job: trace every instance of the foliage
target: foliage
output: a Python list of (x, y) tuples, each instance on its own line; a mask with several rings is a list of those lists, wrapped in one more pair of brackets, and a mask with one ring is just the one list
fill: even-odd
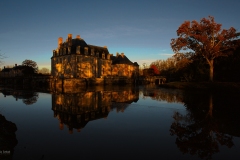
[(44, 67), (40, 69), (39, 72), (40, 73), (45, 74), (49, 74), (50, 72), (51, 71), (47, 68)]
[(154, 73), (154, 75), (158, 75), (159, 73), (159, 71), (155, 65), (151, 65), (150, 68), (152, 68)]
[(232, 42), (236, 39), (238, 35), (233, 27), (227, 30), (225, 29), (221, 29), (222, 24), (218, 24), (214, 21), (214, 17), (209, 16), (209, 19), (205, 18), (201, 19), (200, 22), (195, 21), (195, 20), (191, 22), (190, 21), (186, 21), (178, 28), (177, 32), (178, 38), (174, 39), (171, 40), (171, 46), (173, 50), (175, 53), (179, 53), (181, 51), (187, 51), (188, 54), (190, 52), (198, 56), (200, 56), (204, 58), (209, 66), (210, 70), (210, 81), (213, 81), (213, 76), (214, 62), (215, 58), (225, 56), (227, 56), (231, 53), (226, 51), (233, 48), (236, 48), (237, 44)]
[(34, 73), (37, 73), (38, 71), (38, 67), (36, 62), (35, 61), (26, 59), (26, 61), (25, 59), (22, 63), (23, 66), (28, 66), (33, 68), (34, 69)]
[(145, 63), (142, 64), (143, 68), (144, 69), (149, 68), (147, 64)]
[(151, 67), (152, 65), (156, 66), (156, 67), (158, 70), (160, 75), (165, 76), (169, 77), (168, 78), (172, 76), (170, 75), (173, 75), (175, 71), (175, 62), (173, 57), (170, 58), (166, 59), (168, 60), (157, 60), (151, 63)]
[(216, 59), (215, 64), (215, 78), (220, 81), (225, 81), (240, 82), (240, 74), (239, 70), (240, 66), (240, 44), (239, 47), (234, 51), (232, 55), (228, 56), (228, 58), (220, 57)]
[(23, 66), (22, 69), (23, 67), (22, 72), (25, 76), (28, 75), (33, 75), (35, 73), (35, 69), (33, 67), (29, 66)]
[(161, 76), (166, 76), (169, 82), (170, 81), (189, 81), (187, 82), (194, 81), (205, 81), (207, 80), (209, 71), (206, 62), (200, 57), (195, 55), (189, 54), (178, 53), (169, 58), (166, 60), (157, 60), (151, 63), (151, 65), (155, 65), (159, 71)]
[(143, 76), (154, 76), (154, 69), (150, 68), (145, 68), (147, 69), (143, 69)]
[(38, 93), (32, 92), (28, 93), (25, 94), (23, 100), (22, 98), (23, 103), (25, 103), (27, 105), (31, 105), (37, 102), (38, 97), (39, 97)]

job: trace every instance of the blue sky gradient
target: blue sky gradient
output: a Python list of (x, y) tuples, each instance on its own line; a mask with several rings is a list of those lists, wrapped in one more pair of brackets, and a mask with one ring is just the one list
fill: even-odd
[(5, 54), (4, 64), (0, 65), (1, 69), (5, 65), (21, 64), (26, 59), (30, 59), (37, 62), (39, 68), (46, 67), (50, 69), (50, 59), (52, 55), (52, 50), (57, 49), (58, 37), (63, 37), (64, 41), (70, 32), (74, 37), (79, 34), (88, 44), (100, 46), (107, 46), (110, 53), (116, 54), (116, 52), (123, 53), (133, 62), (137, 62), (141, 65), (145, 63), (149, 64), (154, 61), (160, 59), (166, 59), (172, 56), (173, 52), (170, 46), (171, 38), (177, 38), (176, 31), (181, 24), (187, 20), (195, 20), (199, 21), (202, 17), (214, 16), (217, 23), (221, 23), (223, 28), (227, 29), (233, 27), (240, 31), (239, 9), (240, 1), (232, 0), (168, 0), (164, 1), (156, 0), (130, 0), (126, 1), (112, 0), (90, 0), (86, 1), (80, 0), (1, 0), (0, 4), (0, 53)]

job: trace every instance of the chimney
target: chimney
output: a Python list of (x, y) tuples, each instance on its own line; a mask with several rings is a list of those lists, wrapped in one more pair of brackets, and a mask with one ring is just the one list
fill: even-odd
[(121, 53), (121, 56), (124, 57), (124, 53)]
[(53, 56), (56, 56), (55, 53), (57, 51), (53, 50)]
[(63, 39), (64, 38), (60, 37), (58, 39), (58, 47), (59, 49), (63, 41)]
[(17, 67), (17, 64), (15, 64), (15, 67)]
[(68, 39), (72, 39), (72, 34), (68, 34)]
[(68, 39), (67, 40), (68, 42), (68, 46), (71, 46), (72, 44), (72, 34), (68, 34)]
[(107, 46), (103, 46), (103, 48), (107, 48)]
[(81, 39), (79, 34), (78, 36), (77, 34), (76, 39)]
[(119, 55), (118, 51), (116, 54), (116, 57), (120, 56)]

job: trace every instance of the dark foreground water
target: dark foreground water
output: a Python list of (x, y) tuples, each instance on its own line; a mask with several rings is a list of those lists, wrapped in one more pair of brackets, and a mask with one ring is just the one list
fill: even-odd
[[(103, 160), (108, 159), (213, 159), (240, 159), (240, 95), (232, 93), (209, 93), (196, 91), (194, 92), (184, 92), (179, 90), (163, 89), (152, 86), (141, 86), (139, 87), (126, 87), (87, 89), (78, 91), (54, 91), (54, 93), (43, 93), (25, 90), (7, 89), (1, 88), (0, 99), (0, 113), (9, 121), (15, 123), (17, 127), (16, 136), (17, 144), (13, 143), (11, 153), (7, 152), (3, 152), (5, 146), (1, 146), (0, 154), (1, 158), (10, 159), (35, 160), (42, 159), (46, 160), (61, 159), (99, 159)], [(9, 144), (14, 141), (14, 138), (8, 137)], [(0, 139), (6, 139), (6, 137), (0, 137)]]

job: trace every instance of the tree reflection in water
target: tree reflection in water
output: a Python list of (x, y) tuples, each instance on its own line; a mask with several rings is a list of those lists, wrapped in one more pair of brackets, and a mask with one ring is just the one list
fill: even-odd
[(234, 137), (240, 137), (240, 128), (238, 123), (240, 119), (238, 115), (240, 114), (240, 109), (238, 105), (240, 98), (237, 93), (233, 93), (219, 92), (217, 93), (213, 92), (211, 93), (195, 91), (196, 92), (174, 90), (160, 89), (151, 89), (153, 90), (143, 91), (145, 96), (149, 96), (156, 100), (171, 102), (180, 102), (184, 104), (187, 110), (187, 114), (184, 115), (176, 111), (173, 116), (174, 121), (170, 128), (170, 135), (177, 137), (175, 142), (181, 152), (185, 154), (186, 153), (197, 156), (203, 159), (211, 159), (214, 154), (219, 152), (221, 150), (219, 148), (221, 145), (230, 148), (234, 146)]
[(9, 89), (5, 90), (0, 90), (0, 93), (1, 91), (6, 98), (6, 96), (10, 96), (10, 95), (14, 97), (16, 100), (17, 101), (18, 99), (22, 99), (23, 103), (27, 104), (25, 105), (30, 105), (36, 103), (39, 96), (37, 92), (29, 90), (25, 91), (27, 90), (18, 90)]
[(240, 130), (236, 130), (233, 128), (239, 128), (236, 123), (232, 123), (235, 121), (240, 121), (236, 113), (240, 114), (239, 113), (239, 108), (236, 107), (238, 103), (239, 99), (234, 99), (232, 94), (228, 94), (229, 96), (224, 92), (224, 96), (217, 93), (213, 93), (200, 92), (196, 93), (185, 93), (183, 101), (188, 111), (187, 115), (182, 115), (177, 112), (173, 115), (174, 121), (171, 126), (170, 131), (170, 135), (177, 135), (176, 142), (175, 142), (180, 150), (184, 153), (189, 153), (193, 155), (197, 155), (203, 159), (211, 159), (213, 154), (219, 152), (219, 146), (224, 145), (230, 148), (234, 145), (233, 140), (233, 136), (239, 136)]
[(27, 104), (25, 105), (30, 105), (37, 102), (38, 97), (38, 93), (34, 92), (30, 92), (32, 93), (29, 93), (28, 97), (24, 97), (24, 99), (22, 99), (23, 103)]

